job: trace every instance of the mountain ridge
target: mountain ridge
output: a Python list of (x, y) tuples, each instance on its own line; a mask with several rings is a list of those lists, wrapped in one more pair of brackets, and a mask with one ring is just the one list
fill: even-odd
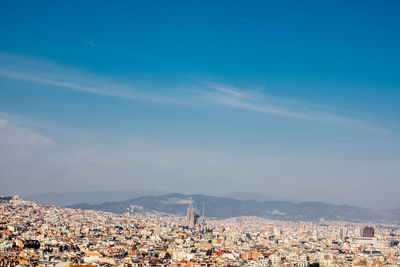
[(64, 192), (50, 192), (31, 195), (23, 196), (23, 198), (38, 203), (44, 204), (61, 206), (74, 205), (78, 203), (99, 204), (105, 202), (117, 202), (124, 201), (129, 199), (136, 198), (143, 196), (164, 195), (168, 192), (145, 189), (136, 189), (134, 190), (117, 190), (95, 191), (86, 191)]
[(171, 193), (171, 194), (156, 196), (144, 196), (120, 202), (106, 202), (99, 204), (92, 204), (83, 203), (66, 206), (70, 208), (91, 209), (117, 213), (132, 212), (160, 212), (178, 215), (184, 215), (189, 202), (189, 198), (192, 198), (197, 209), (200, 210), (203, 203), (206, 205), (206, 216), (221, 219), (244, 216), (257, 216), (270, 219), (280, 220), (303, 221), (316, 221), (322, 219), (328, 220), (360, 222), (395, 223), (400, 224), (400, 209), (384, 210), (378, 210), (346, 205), (337, 205), (321, 202), (311, 202), (267, 201), (262, 202), (254, 200), (242, 200), (198, 194), (187, 195), (178, 193)]

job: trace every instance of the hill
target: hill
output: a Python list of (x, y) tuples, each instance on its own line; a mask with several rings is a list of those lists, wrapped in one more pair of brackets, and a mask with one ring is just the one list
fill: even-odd
[(315, 221), (321, 219), (360, 222), (400, 223), (400, 214), (399, 210), (376, 210), (363, 208), (352, 206), (340, 206), (327, 203), (317, 202), (303, 202), (273, 201), (237, 200), (237, 199), (202, 195), (201, 194), (187, 195), (174, 193), (166, 195), (141, 197), (120, 202), (108, 202), (92, 205), (85, 203), (69, 206), (70, 208), (91, 209), (118, 213), (122, 213), (133, 210), (136, 212), (160, 212), (184, 215), (188, 205), (190, 196), (193, 200), (199, 211), (204, 202), (206, 206), (206, 216), (223, 219), (224, 218), (244, 216), (257, 216), (265, 218), (280, 220), (305, 221)]
[(130, 190), (108, 191), (91, 191), (71, 192), (53, 193), (53, 192), (38, 194), (34, 195), (24, 196), (24, 199), (43, 204), (63, 206), (72, 205), (79, 203), (99, 204), (99, 203), (115, 201), (114, 202), (120, 201), (124, 201), (129, 199), (136, 198), (144, 196), (153, 196), (166, 194), (166, 192), (162, 192), (153, 190), (139, 190)]

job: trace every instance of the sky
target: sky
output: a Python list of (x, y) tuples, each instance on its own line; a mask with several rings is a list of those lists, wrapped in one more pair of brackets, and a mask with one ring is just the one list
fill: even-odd
[(319, 201), (381, 209), (400, 208), (400, 15), (400, 1), (62, 1), (0, 1), (0, 193), (27, 195), (48, 192), (149, 189), (172, 192), (220, 195), (234, 191), (251, 192), (301, 201)]

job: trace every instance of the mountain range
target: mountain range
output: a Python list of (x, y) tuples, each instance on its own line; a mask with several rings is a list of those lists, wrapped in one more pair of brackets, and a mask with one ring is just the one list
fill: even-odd
[(267, 201), (288, 201), (293, 202), (294, 200), (286, 198), (281, 197), (277, 197), (263, 194), (258, 193), (244, 192), (230, 192), (223, 195), (222, 196), (222, 197), (235, 199), (242, 200), (254, 200), (262, 202)]
[(68, 206), (69, 208), (90, 209), (117, 213), (134, 212), (160, 212), (179, 215), (184, 215), (188, 206), (191, 197), (199, 212), (204, 202), (206, 217), (222, 219), (231, 217), (250, 216), (257, 216), (270, 219), (281, 220), (304, 221), (316, 221), (322, 219), (329, 220), (359, 222), (393, 223), (400, 224), (400, 209), (392, 210), (377, 210), (352, 206), (338, 205), (320, 202), (302, 202), (242, 200), (230, 198), (210, 196), (198, 194), (188, 195), (175, 193), (171, 194), (156, 196), (145, 196), (118, 202), (106, 202), (99, 204), (90, 204), (84, 203)]
[(50, 192), (32, 195), (23, 196), (24, 199), (32, 201), (38, 203), (50, 205), (65, 206), (71, 205), (79, 203), (99, 204), (100, 203), (112, 201), (116, 202), (120, 201), (124, 201), (128, 199), (136, 198), (144, 196), (154, 196), (167, 194), (167, 192), (158, 191), (154, 190), (142, 189), (135, 190), (129, 190), (107, 191), (89, 191), (67, 192), (56, 193), (54, 192)]

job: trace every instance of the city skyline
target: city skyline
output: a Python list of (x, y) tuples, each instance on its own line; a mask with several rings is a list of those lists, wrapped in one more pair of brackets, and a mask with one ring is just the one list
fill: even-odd
[(284, 2), (201, 2), (175, 1), (151, 3), (61, 2), (25, 2), (21, 4), (4, 1), (0, 5), (0, 193), (25, 195), (52, 192), (148, 189), (170, 192), (221, 195), (233, 191), (250, 192), (303, 201), (318, 201), (374, 208), (399, 208), (400, 168), (400, 53), (399, 19), (400, 4), (394, 1)]

